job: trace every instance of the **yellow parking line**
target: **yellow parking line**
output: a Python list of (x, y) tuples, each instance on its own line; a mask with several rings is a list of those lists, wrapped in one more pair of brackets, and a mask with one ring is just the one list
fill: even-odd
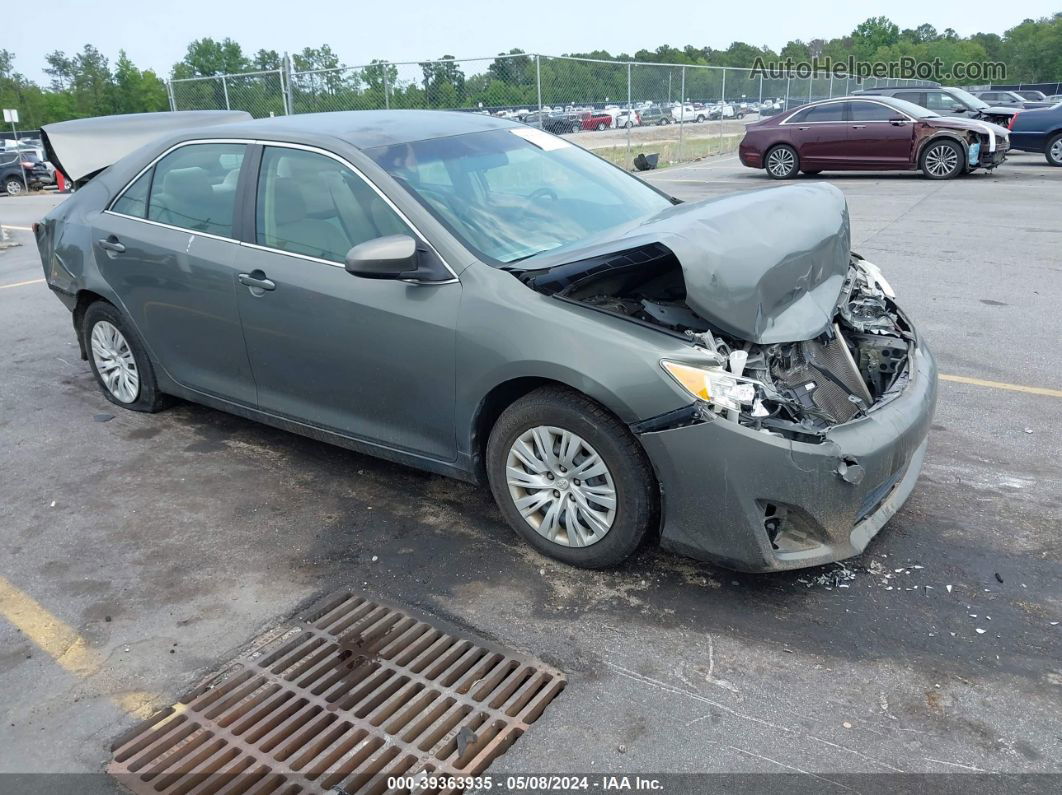
[[(86, 679), (104, 672), (106, 660), (100, 653), (88, 646), (86, 640), (71, 627), (49, 612), (34, 599), (0, 576), (0, 615), (16, 627), (42, 651), (49, 655), (62, 669), (82, 679)], [(153, 705), (161, 702), (156, 695), (140, 691), (128, 692), (114, 692), (110, 698), (127, 713), (141, 719), (149, 717), (156, 710)], [(101, 683), (102, 688), (114, 683), (108, 676), (106, 681)], [(118, 690), (117, 686), (108, 689)]]
[(35, 284), (44, 283), (46, 279), (42, 278), (30, 280), (14, 283), (4, 285), (0, 285), (0, 289), (4, 289), (15, 288)]
[(981, 379), (977, 378), (946, 374), (939, 374), (939, 380), (1011, 391), (1062, 398), (1062, 390), (1040, 387), (1036, 387)]

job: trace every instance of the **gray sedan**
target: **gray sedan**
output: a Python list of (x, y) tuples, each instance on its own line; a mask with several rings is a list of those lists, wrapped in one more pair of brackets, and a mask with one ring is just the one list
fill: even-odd
[[(683, 204), (566, 141), (525, 125), (476, 114), (393, 111), (307, 115), (252, 121), (181, 114), (166, 133), (166, 114), (139, 120), (122, 157), (123, 118), (64, 123), (45, 130), (50, 158), (84, 186), (35, 227), (47, 283), (70, 311), (81, 350), (108, 401), (131, 410), (157, 412), (174, 396), (444, 475), (489, 484), (505, 518), (535, 549), (576, 566), (617, 565), (650, 536), (680, 552), (742, 570), (767, 571), (819, 564), (857, 554), (911, 493), (921, 467), (936, 394), (934, 362), (879, 269), (850, 252), (848, 209), (839, 191), (824, 184), (796, 185)], [(81, 159), (100, 156), (99, 138), (116, 154), (112, 165)]]

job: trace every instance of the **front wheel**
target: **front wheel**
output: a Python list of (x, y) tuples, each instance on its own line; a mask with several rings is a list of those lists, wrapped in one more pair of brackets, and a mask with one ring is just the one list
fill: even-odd
[(546, 555), (583, 568), (603, 568), (619, 564), (637, 549), (657, 515), (657, 487), (645, 452), (628, 429), (604, 408), (582, 394), (560, 387), (543, 387), (521, 398), (503, 412), (489, 435), (486, 459), (487, 473), (493, 495), (508, 523), (532, 546)]
[(634, 125), (632, 121), (629, 120), (625, 122), (624, 126), (627, 130), (628, 129), (632, 128)]
[(788, 145), (782, 144), (774, 147), (768, 151), (765, 160), (765, 166), (768, 176), (774, 179), (789, 179), (794, 177), (799, 170), (799, 157), (795, 149)]
[(1049, 140), (1045, 148), (1045, 158), (1048, 164), (1055, 167), (1062, 167), (1062, 133), (1059, 133)]
[(963, 172), (964, 149), (957, 143), (949, 140), (932, 141), (926, 148), (921, 157), (920, 167), (926, 177), (930, 179), (952, 179)]
[(101, 391), (110, 402), (132, 411), (155, 412), (164, 406), (164, 396), (159, 392), (151, 363), (145, 349), (118, 310), (107, 302), (99, 301), (90, 305), (85, 313), (82, 324), (82, 333), (91, 368)]

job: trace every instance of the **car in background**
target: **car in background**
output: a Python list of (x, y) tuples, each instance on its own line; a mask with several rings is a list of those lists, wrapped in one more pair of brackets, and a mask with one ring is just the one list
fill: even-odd
[(975, 96), (990, 105), (1001, 107), (1012, 107), (1026, 109), (1049, 107), (1051, 103), (1047, 102), (1045, 98), (1038, 100), (1029, 100), (1017, 92), (1006, 90), (987, 90), (983, 91), (973, 92)]
[(585, 112), (581, 117), (581, 128), (584, 130), (592, 130), (603, 131), (615, 127), (615, 117), (608, 111), (594, 111)]
[(1050, 100), (1045, 94), (1045, 93), (1038, 90), (1022, 89), (1018, 89), (1013, 92), (1024, 98), (1025, 100), (1039, 102), (1045, 102)]
[(1053, 105), (1062, 102), (1062, 94), (1054, 94), (1047, 97), (1047, 101)]
[(993, 169), (1004, 161), (1008, 147), (1008, 130), (985, 122), (940, 116), (918, 105), (888, 97), (853, 96), (816, 102), (786, 113), (748, 124), (739, 149), (739, 160), (747, 167), (765, 169), (768, 176), (775, 179), (791, 179), (801, 172), (814, 175), (826, 170), (920, 170), (930, 179), (948, 179), (979, 168)]
[(618, 128), (629, 128), (641, 125), (641, 119), (638, 111), (629, 109), (609, 109), (609, 113), (613, 116), (613, 127)]
[(943, 116), (950, 115), (982, 120), (1003, 126), (1007, 124), (1015, 112), (1014, 107), (992, 106), (963, 89), (951, 87), (892, 87), (888, 88), (862, 89), (851, 91), (852, 96), (884, 96), (904, 100), (923, 107)]
[(522, 121), (526, 124), (543, 129), (557, 135), (577, 132), (583, 129), (582, 120), (578, 114), (567, 112), (556, 112), (536, 111), (526, 114)]
[(673, 120), (669, 109), (658, 105), (652, 105), (639, 110), (639, 114), (642, 125), (651, 126), (659, 126), (671, 124)]
[(702, 106), (698, 107), (698, 104), (688, 103), (674, 105), (671, 109), (672, 118), (674, 122), (703, 122), (707, 120), (710, 112)]
[(54, 180), (44, 162), (34, 153), (15, 150), (0, 151), (0, 185), (5, 193), (12, 196), (22, 194), (29, 190), (38, 190)]
[(1010, 129), (1011, 144), (1012, 148), (1024, 151), (1043, 153), (1048, 164), (1057, 167), (1062, 167), (1062, 102), (1051, 107), (1018, 112), (1012, 119)]
[[(80, 120), (44, 126), (60, 167), (72, 161), (61, 144), (107, 153), (111, 165), (33, 226), (46, 283), (69, 313), (79, 350), (106, 400), (126, 410), (157, 412), (171, 395), (430, 472), (490, 486), (504, 518), (536, 550), (572, 565), (595, 568), (618, 565), (651, 537), (671, 549), (747, 571), (774, 571), (818, 565), (859, 554), (913, 492), (926, 452), (938, 385), (933, 357), (879, 269), (852, 251), (849, 211), (842, 191), (827, 184), (794, 185), (682, 203), (563, 139), (512, 121), (472, 113), (404, 110), (327, 113), (194, 127), (182, 121), (149, 145), (131, 140), (129, 118)], [(307, 199), (326, 194), (327, 205), (311, 212)]]

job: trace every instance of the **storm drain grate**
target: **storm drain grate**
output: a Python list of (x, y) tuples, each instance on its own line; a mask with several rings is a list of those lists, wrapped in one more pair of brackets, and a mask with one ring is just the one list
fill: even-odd
[(389, 776), (472, 776), (481, 773), (530, 727), (566, 684), (564, 674), (536, 660), (469, 640), (455, 631), (445, 631), (402, 611), (344, 592), (326, 598), (297, 621), (269, 635), (247, 655), (117, 741), (109, 772), (135, 793), (212, 793), (385, 792)]

